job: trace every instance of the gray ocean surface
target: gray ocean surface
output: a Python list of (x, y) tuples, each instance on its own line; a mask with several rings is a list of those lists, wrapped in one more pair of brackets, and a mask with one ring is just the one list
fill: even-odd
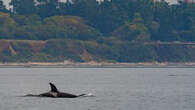
[[(0, 68), (0, 110), (195, 110), (195, 68)], [(60, 91), (77, 94), (86, 93), (92, 93), (97, 97), (82, 97), (73, 99), (61, 98), (48, 98), (26, 97), (19, 97), (30, 93), (37, 94), (51, 90), (50, 89), (48, 83), (53, 82), (57, 87)]]

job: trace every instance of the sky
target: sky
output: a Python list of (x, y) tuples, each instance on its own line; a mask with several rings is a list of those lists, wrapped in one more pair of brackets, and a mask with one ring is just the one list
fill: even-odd
[[(176, 0), (164, 0), (171, 3), (176, 3), (178, 1)], [(7, 6), (11, 0), (2, 0), (4, 1)], [(65, 0), (60, 0), (63, 1), (67, 1)]]

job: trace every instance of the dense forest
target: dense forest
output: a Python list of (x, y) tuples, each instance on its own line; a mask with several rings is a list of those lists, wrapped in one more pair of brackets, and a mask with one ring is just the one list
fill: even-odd
[[(45, 41), (44, 47), (36, 54), (31, 50), (33, 46), (28, 43), (16, 43), (11, 42), (7, 48), (2, 47), (3, 44), (0, 44), (0, 61), (4, 62), (9, 61), (62, 61), (69, 59), (76, 61), (85, 61), (94, 60), (99, 61), (128, 62), (160, 61), (195, 61), (195, 54), (193, 48), (182, 46), (173, 46), (165, 45), (164, 47), (160, 45), (144, 45), (145, 42), (195, 42), (195, 3), (190, 3), (180, 2), (177, 4), (169, 5), (166, 1), (162, 0), (159, 2), (153, 2), (153, 0), (106, 0), (99, 2), (95, 0), (67, 0), (67, 2), (61, 2), (57, 0), (11, 0), (10, 5), (11, 9), (7, 9), (1, 0), (0, 1), (0, 39), (5, 40), (28, 40)], [(185, 51), (188, 54), (184, 54)], [(166, 52), (171, 52), (167, 54)]]

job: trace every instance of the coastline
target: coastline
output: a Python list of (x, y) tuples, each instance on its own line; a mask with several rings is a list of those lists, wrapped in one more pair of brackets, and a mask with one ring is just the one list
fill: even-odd
[(36, 62), (18, 63), (14, 62), (12, 63), (0, 63), (0, 68), (195, 68), (195, 62), (161, 62), (163, 63), (155, 62), (149, 62), (131, 63), (117, 63), (99, 62), (86, 62), (82, 63), (78, 62), (71, 62), (68, 61), (64, 62)]

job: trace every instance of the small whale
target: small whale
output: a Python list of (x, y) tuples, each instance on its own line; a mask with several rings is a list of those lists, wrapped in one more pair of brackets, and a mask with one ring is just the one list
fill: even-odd
[(36, 95), (30, 94), (25, 95), (25, 97), (44, 97), (59, 98), (75, 98), (83, 96), (90, 96), (94, 96), (90, 93), (89, 95), (88, 94), (84, 94), (78, 95), (67, 93), (58, 91), (58, 90), (54, 84), (53, 83), (49, 83), (51, 88), (52, 89), (48, 92)]

